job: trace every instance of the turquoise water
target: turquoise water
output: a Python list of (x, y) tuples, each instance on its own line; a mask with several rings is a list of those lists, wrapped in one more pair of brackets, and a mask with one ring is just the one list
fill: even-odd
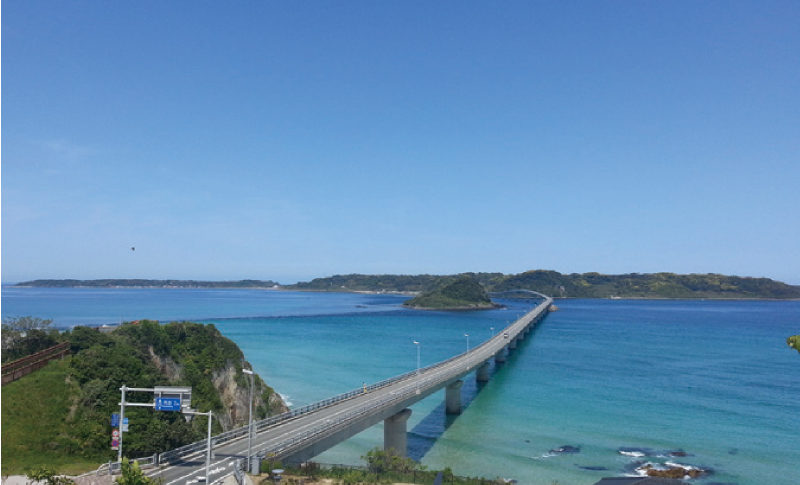
[[(415, 405), (409, 424), (409, 453), (433, 469), (448, 466), (460, 474), (512, 477), (524, 484), (592, 484), (603, 477), (631, 473), (634, 461), (671, 461), (714, 469), (712, 474), (694, 483), (798, 484), (796, 464), (800, 456), (800, 354), (785, 346), (785, 337), (800, 332), (800, 302), (565, 300), (511, 356), (507, 363), (495, 367), (492, 379), (479, 390), (469, 375), (463, 389), (468, 406), (458, 418), (444, 418), (442, 391)], [(420, 340), (422, 366), (466, 350), (466, 332), (473, 347), (530, 307), (528, 302), (507, 302), (510, 308), (472, 313), (422, 312), (401, 309), (402, 296), (278, 292), (254, 290), (50, 289), (2, 288), (2, 316), (31, 315), (55, 319), (58, 325), (113, 323), (123, 318), (194, 319), (211, 322), (239, 345), (259, 373), (296, 407), (416, 368), (416, 348), (411, 341)], [(332, 463), (358, 463), (368, 449), (382, 444), (382, 429), (378, 425), (322, 454), (317, 461)], [(641, 448), (656, 456), (636, 458), (619, 454), (619, 448)], [(548, 453), (564, 444), (580, 448), (580, 453)], [(657, 456), (683, 449), (689, 456), (674, 458)]]

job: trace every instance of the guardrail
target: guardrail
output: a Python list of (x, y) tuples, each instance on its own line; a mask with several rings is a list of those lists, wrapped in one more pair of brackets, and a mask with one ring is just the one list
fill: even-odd
[(53, 360), (61, 358), (70, 352), (70, 345), (67, 341), (9, 363), (2, 366), (2, 385), (12, 382), (43, 367)]
[(244, 465), (244, 459), (240, 459), (235, 462), (233, 473), (238, 485), (244, 485), (244, 473), (243, 469)]
[[(314, 403), (274, 416), (253, 422), (254, 430), (257, 433), (275, 425), (357, 396), (364, 393), (364, 388), (360, 388)], [(173, 464), (180, 461), (185, 457), (194, 453), (205, 450), (207, 446), (207, 440), (201, 440), (160, 454), (157, 461), (161, 464)], [(212, 438), (214, 446), (246, 437), (248, 434), (247, 425), (218, 434)], [(366, 387), (367, 391), (373, 390), (384, 387), (416, 374), (416, 370), (378, 382)], [(444, 361), (421, 370), (432, 368), (445, 362)]]
[[(121, 462), (109, 462), (100, 466), (96, 471), (83, 474), (78, 476), (82, 477), (90, 475), (95, 475), (99, 476), (106, 475), (112, 475), (121, 472)], [(142, 468), (149, 466), (154, 466), (158, 464), (158, 455), (157, 453), (147, 457), (131, 459), (131, 463), (137, 463)]]

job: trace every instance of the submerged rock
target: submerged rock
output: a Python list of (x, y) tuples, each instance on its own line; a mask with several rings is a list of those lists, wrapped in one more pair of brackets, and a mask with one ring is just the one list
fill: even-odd
[(682, 450), (677, 450), (673, 451), (669, 451), (668, 456), (675, 457), (685, 457), (690, 456), (688, 453)]
[(563, 446), (553, 449), (552, 449), (548, 452), (553, 453), (579, 453), (580, 451), (580, 447), (577, 447), (569, 445), (563, 445)]

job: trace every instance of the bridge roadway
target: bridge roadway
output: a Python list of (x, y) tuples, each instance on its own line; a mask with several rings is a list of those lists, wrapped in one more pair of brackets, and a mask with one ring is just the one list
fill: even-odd
[[(307, 460), (346, 439), (384, 420), (385, 448), (394, 448), (405, 455), (406, 435), (405, 423), (410, 413), (407, 407), (444, 387), (447, 388), (448, 412), (460, 412), (460, 396), (461, 378), (478, 368), (478, 380), (488, 379), (488, 362), (494, 358), (499, 362), (503, 361), (508, 348), (513, 349), (534, 325), (545, 316), (552, 302), (550, 297), (540, 295), (544, 301), (489, 340), (466, 352), (444, 361), (408, 374), (395, 381), (389, 380), (387, 384), (320, 407), (312, 411), (285, 419), (254, 433), (252, 449), (254, 455), (280, 460), (286, 463), (298, 463)], [(164, 485), (189, 485), (205, 480), (205, 447), (194, 453), (173, 461), (170, 465), (151, 470), (148, 475), (162, 479)], [(244, 438), (214, 447), (214, 456), (209, 467), (211, 483), (232, 474), (239, 461), (247, 455), (248, 441), (245, 425), (243, 434)], [(456, 409), (451, 409), (451, 398)], [(481, 379), (481, 366), (485, 376)]]

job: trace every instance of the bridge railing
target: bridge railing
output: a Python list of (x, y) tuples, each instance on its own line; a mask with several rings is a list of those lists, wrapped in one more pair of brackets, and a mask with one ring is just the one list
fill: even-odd
[[(364, 387), (354, 390), (271, 417), (253, 422), (254, 432), (257, 433), (277, 424), (287, 421), (364, 393)], [(159, 454), (159, 463), (173, 463), (180, 460), (189, 455), (205, 450), (207, 446), (207, 440), (202, 440)], [(212, 439), (215, 446), (246, 437), (248, 436), (248, 427), (246, 425), (241, 427), (218, 434)], [(416, 370), (390, 378), (365, 387), (369, 391), (381, 388), (416, 374)]]

